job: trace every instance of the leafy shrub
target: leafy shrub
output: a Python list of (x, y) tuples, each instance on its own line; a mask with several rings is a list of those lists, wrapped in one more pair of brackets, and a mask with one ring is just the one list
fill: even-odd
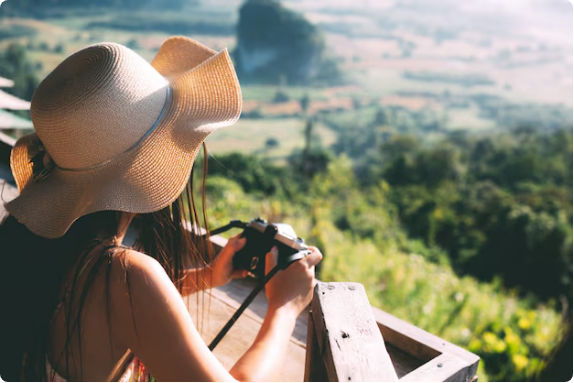
[(278, 90), (275, 95), (272, 102), (275, 103), (282, 103), (290, 101), (290, 98), (288, 94), (283, 91), (279, 90)]

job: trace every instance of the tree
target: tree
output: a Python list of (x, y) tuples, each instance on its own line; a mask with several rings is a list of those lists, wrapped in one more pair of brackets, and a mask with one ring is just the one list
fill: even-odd
[(0, 76), (8, 78), (14, 81), (14, 86), (5, 90), (16, 96), (30, 101), (39, 82), (35, 74), (35, 64), (30, 61), (26, 54), (25, 47), (16, 43), (9, 45), (5, 51), (0, 53)]
[(309, 105), (310, 105), (310, 99), (308, 93), (305, 93), (300, 100), (300, 104), (302, 112), (305, 115), (307, 113)]
[(265, 143), (265, 147), (269, 150), (270, 149), (276, 148), (279, 146), (279, 142), (276, 138), (270, 137), (272, 138), (268, 138)]

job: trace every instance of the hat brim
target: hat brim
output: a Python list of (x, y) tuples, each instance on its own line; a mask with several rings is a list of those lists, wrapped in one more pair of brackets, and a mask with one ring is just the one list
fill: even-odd
[(194, 160), (203, 141), (214, 130), (235, 123), (240, 116), (242, 99), (239, 83), (227, 50), (217, 53), (187, 38), (176, 37), (167, 40), (162, 46), (152, 64), (168, 81), (172, 91), (172, 101), (156, 128), (136, 147), (120, 155), (108, 164), (90, 170), (80, 171), (70, 171), (54, 167), (49, 176), (39, 182), (33, 182), (30, 150), (36, 143), (35, 134), (23, 137), (16, 144), (11, 157), (12, 171), (20, 192), (18, 197), (5, 205), (8, 212), (35, 234), (48, 238), (57, 238), (63, 236), (72, 224), (80, 217), (94, 212), (108, 210), (142, 213), (157, 211), (171, 204), (182, 192), (188, 181)]

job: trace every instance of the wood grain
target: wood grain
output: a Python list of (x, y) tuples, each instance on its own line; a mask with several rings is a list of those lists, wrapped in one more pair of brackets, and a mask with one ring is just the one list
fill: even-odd
[[(465, 381), (469, 381), (473, 378), (477, 371), (480, 358), (476, 355), (437, 336), (429, 333), (424, 330), (402, 320), (379, 309), (373, 307), (372, 310), (382, 334), (386, 341), (416, 358), (426, 362), (428, 362), (417, 370), (426, 366), (426, 372), (437, 357), (446, 358), (454, 357), (463, 363), (450, 363), (445, 364), (441, 367), (440, 374), (456, 380)], [(400, 379), (410, 382), (409, 373)]]
[(317, 283), (312, 304), (313, 321), (320, 352), (330, 381), (399, 381), (385, 345), (383, 338), (378, 328), (363, 286), (357, 283)]

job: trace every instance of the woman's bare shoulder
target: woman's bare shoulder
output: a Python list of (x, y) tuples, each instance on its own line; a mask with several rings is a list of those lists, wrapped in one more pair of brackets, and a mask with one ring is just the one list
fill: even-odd
[(134, 273), (136, 277), (139, 276), (152, 275), (159, 272), (165, 274), (165, 271), (159, 262), (153, 258), (145, 254), (130, 248), (122, 248), (117, 250), (115, 256), (112, 257), (112, 268), (119, 272), (127, 273), (129, 274)]
[(122, 251), (118, 251), (111, 261), (112, 267), (110, 285), (116, 313), (132, 316), (133, 312), (150, 309), (159, 308), (153, 306), (165, 306), (165, 297), (169, 296), (173, 299), (180, 299), (179, 294), (174, 294), (177, 290), (159, 262), (153, 258), (147, 255), (132, 249), (122, 249)]
[(114, 259), (116, 272), (114, 278), (116, 287), (114, 308), (112, 316), (116, 326), (114, 330), (116, 342), (122, 346), (131, 349), (153, 373), (157, 381), (189, 381), (190, 379), (202, 381), (223, 381), (232, 379), (229, 374), (211, 353), (195, 327), (183, 299), (159, 262), (149, 256), (130, 249)]

